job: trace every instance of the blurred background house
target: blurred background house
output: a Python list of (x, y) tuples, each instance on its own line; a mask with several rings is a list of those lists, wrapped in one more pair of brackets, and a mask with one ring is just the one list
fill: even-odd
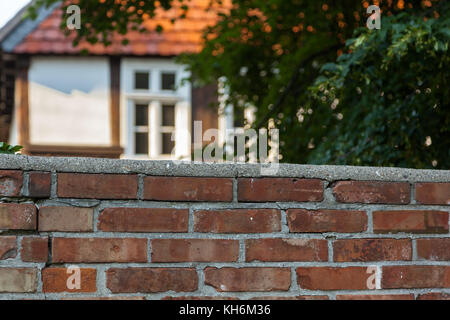
[(208, 1), (196, 0), (191, 2), (186, 18), (172, 24), (170, 20), (175, 14), (175, 10), (158, 12), (156, 17), (147, 21), (149, 30), (155, 30), (156, 25), (162, 25), (165, 30), (161, 33), (154, 32), (142, 33), (131, 31), (127, 34), (128, 44), (124, 45), (120, 36), (112, 39), (112, 45), (105, 47), (101, 44), (91, 45), (83, 42), (73, 48), (71, 36), (67, 37), (60, 28), (61, 20), (61, 9), (56, 5), (38, 10), (37, 20), (23, 19), (27, 7), (23, 9), (0, 30), (0, 104), (0, 140), (24, 146), (23, 153), (33, 155), (74, 156), (93, 156), (97, 157), (151, 159), (189, 158), (191, 151), (193, 121), (202, 121), (204, 131), (210, 128), (218, 128), (223, 136), (227, 128), (233, 127), (232, 111), (228, 107), (225, 112), (218, 112), (219, 108), (212, 108), (211, 104), (218, 105), (217, 85), (195, 88), (190, 81), (181, 81), (190, 76), (183, 65), (175, 63), (175, 57), (182, 53), (198, 52), (202, 45), (202, 30), (216, 21), (218, 9), (207, 11)]

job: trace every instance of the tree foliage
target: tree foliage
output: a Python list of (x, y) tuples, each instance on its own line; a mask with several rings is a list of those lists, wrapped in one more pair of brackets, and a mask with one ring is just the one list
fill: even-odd
[[(255, 127), (265, 127), (271, 118), (280, 132), (282, 161), (298, 163), (350, 164), (449, 168), (449, 151), (448, 124), (449, 110), (448, 89), (448, 16), (450, 11), (445, 0), (388, 0), (384, 1), (348, 0), (344, 1), (326, 0), (232, 0), (233, 5), (229, 12), (220, 14), (217, 24), (207, 29), (204, 35), (205, 44), (201, 53), (181, 56), (179, 61), (186, 64), (199, 84), (210, 83), (222, 79), (229, 90), (228, 102), (241, 111), (248, 106), (256, 107)], [(154, 15), (156, 8), (169, 9), (174, 6), (182, 9), (178, 18), (183, 19), (190, 0), (133, 1), (77, 0), (82, 12), (83, 27), (77, 31), (77, 40), (100, 41), (107, 45), (113, 33), (125, 34), (130, 29), (140, 29), (143, 21)], [(366, 30), (365, 26), (367, 17), (366, 9), (369, 4), (378, 4), (382, 10), (382, 30)], [(58, 0), (38, 0), (39, 5), (50, 4)]]
[(447, 10), (446, 14), (438, 19), (429, 19), (425, 21), (421, 15), (416, 16), (405, 13), (385, 18), (381, 30), (369, 30), (365, 28), (357, 31), (356, 37), (347, 41), (346, 49), (347, 53), (340, 56), (336, 63), (328, 63), (322, 66), (320, 75), (309, 91), (311, 98), (306, 107), (314, 110), (313, 115), (305, 117), (304, 126), (312, 126), (318, 113), (326, 128), (317, 135), (312, 134), (318, 146), (311, 153), (307, 160), (313, 163), (329, 163), (358, 165), (365, 164), (389, 166), (403, 166), (419, 168), (450, 168), (450, 95), (449, 91), (450, 79), (450, 57), (448, 53), (450, 38), (450, 17)]

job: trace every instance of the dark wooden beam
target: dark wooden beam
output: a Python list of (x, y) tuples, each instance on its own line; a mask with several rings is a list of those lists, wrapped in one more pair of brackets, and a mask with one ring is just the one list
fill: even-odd
[(120, 147), (120, 103), (121, 71), (121, 57), (110, 57), (110, 114), (111, 140), (112, 146)]
[(20, 56), (17, 61), (16, 93), (17, 121), (19, 135), (18, 140), (19, 144), (26, 148), (29, 143), (30, 139), (29, 132), (29, 96), (28, 73), (30, 64), (29, 57), (25, 56)]
[[(211, 84), (206, 86), (200, 87), (192, 87), (192, 142), (194, 142), (194, 121), (202, 121), (202, 137), (206, 130), (211, 129), (218, 129), (218, 89), (217, 84)], [(205, 141), (204, 144), (205, 145), (211, 142)]]
[(66, 146), (44, 145), (28, 145), (26, 148), (26, 153), (30, 155), (39, 156), (55, 156), (78, 157), (86, 157), (109, 158), (119, 158), (123, 151), (122, 147), (88, 146)]

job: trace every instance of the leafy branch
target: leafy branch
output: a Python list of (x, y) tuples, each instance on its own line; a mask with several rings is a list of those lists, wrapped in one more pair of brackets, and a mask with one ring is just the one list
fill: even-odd
[(0, 154), (15, 154), (20, 151), (23, 147), (18, 145), (12, 146), (14, 145), (10, 145), (4, 142), (0, 142)]

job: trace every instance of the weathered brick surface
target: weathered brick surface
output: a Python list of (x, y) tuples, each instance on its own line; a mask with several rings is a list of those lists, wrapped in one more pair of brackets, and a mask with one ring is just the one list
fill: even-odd
[(333, 253), (334, 261), (339, 262), (349, 262), (347, 261), (355, 262), (362, 261), (360, 262), (375, 261), (387, 261), (412, 260), (412, 241), (409, 239), (347, 239), (345, 240), (336, 240), (333, 244)]
[(22, 171), (8, 170), (0, 170), (0, 196), (13, 197), (19, 197), (21, 194), (21, 190), (23, 182), (23, 176)]
[(262, 296), (252, 298), (249, 300), (275, 300), (273, 301), (280, 300), (329, 300), (329, 297), (325, 295), (301, 295), (299, 296), (292, 296), (294, 297), (286, 296), (266, 296), (260, 297)]
[(196, 211), (194, 214), (194, 231), (199, 232), (224, 233), (264, 233), (277, 232), (281, 231), (281, 213), (279, 210), (271, 209), (235, 209), (233, 210), (208, 210)]
[(428, 239), (417, 239), (417, 253), (419, 258), (422, 259), (440, 261), (450, 261), (450, 238), (432, 238)]
[(52, 244), (52, 257), (54, 263), (111, 263), (116, 262), (120, 263), (129, 262), (147, 262), (147, 239), (119, 238), (54, 238)]
[(406, 266), (384, 266), (382, 270), (382, 278), (381, 285), (383, 289), (418, 288), (450, 288), (450, 266), (429, 266), (410, 265)]
[(6, 203), (2, 203), (0, 206), (0, 229), (11, 230), (36, 230), (36, 207), (32, 204), (24, 204)]
[(298, 286), (303, 289), (312, 290), (367, 290), (371, 288), (368, 285), (368, 279), (372, 274), (369, 272), (367, 267), (300, 267), (296, 269)]
[(286, 291), (289, 290), (291, 283), (290, 279), (291, 275), (290, 269), (286, 268), (271, 268), (267, 267), (259, 268), (254, 267), (242, 268), (213, 268), (209, 267), (204, 270), (205, 278), (205, 284), (213, 287), (220, 292), (246, 292)]
[[(449, 172), (407, 170), (392, 168), (311, 167), (282, 164), (278, 175), (268, 176), (256, 166), (218, 164), (174, 166), (170, 163), (84, 159), (62, 159), (23, 157), (12, 158), (0, 157), (0, 196), (0, 299), (151, 300), (246, 300), (414, 300), (450, 300)], [(80, 288), (76, 288), (76, 272), (67, 272), (72, 265), (81, 267)]]
[(107, 288), (114, 293), (151, 293), (171, 291), (178, 292), (192, 292), (197, 290), (198, 286), (198, 276), (195, 269), (187, 268), (112, 268), (107, 271)]
[(4, 260), (8, 259), (15, 258), (17, 254), (17, 238), (14, 236), (0, 236), (0, 260)]
[(91, 174), (69, 173), (58, 173), (57, 180), (57, 193), (60, 198), (76, 198), (99, 199), (137, 199), (138, 179), (138, 175), (104, 174)]
[(414, 295), (412, 294), (377, 294), (375, 295), (337, 295), (336, 298), (338, 300), (414, 300)]
[(218, 301), (223, 300), (227, 301), (234, 300), (240, 300), (237, 298), (230, 297), (210, 296), (190, 296), (172, 297), (168, 296), (161, 299), (164, 300), (179, 300), (196, 301), (201, 300)]
[(0, 293), (29, 293), (37, 291), (37, 269), (33, 268), (8, 268), (0, 267)]
[(363, 181), (339, 181), (333, 188), (333, 194), (338, 202), (349, 203), (365, 203), (406, 204), (410, 203), (410, 186), (408, 183), (398, 182)]
[(305, 202), (309, 201), (314, 202), (318, 202), (323, 200), (323, 181), (316, 179), (279, 178), (242, 178), (238, 180), (238, 200), (244, 202), (263, 202), (286, 201)]
[(246, 261), (272, 261), (276, 262), (289, 261), (328, 261), (328, 243), (326, 240), (310, 239), (251, 239), (246, 241)]
[(29, 178), (28, 195), (33, 198), (46, 198), (50, 197), (51, 189), (51, 173), (47, 172), (29, 172)]
[(422, 294), (418, 295), (417, 300), (450, 300), (450, 294), (448, 293), (432, 292), (434, 293), (430, 293)]
[(239, 254), (239, 242), (235, 240), (205, 239), (155, 239), (151, 241), (152, 258), (152, 262), (230, 262), (237, 261)]
[(118, 296), (102, 297), (81, 297), (79, 296), (65, 297), (60, 300), (74, 300), (89, 301), (93, 300), (94, 301), (138, 301), (147, 300), (145, 297), (141, 296), (122, 296), (116, 295)]
[(171, 201), (195, 201), (218, 202), (230, 202), (233, 198), (232, 191), (233, 193), (232, 179), (226, 178), (210, 178), (176, 177), (146, 177), (144, 180), (144, 199), (148, 200)]
[(375, 233), (396, 233), (400, 232), (417, 233), (449, 233), (449, 213), (442, 211), (432, 211), (410, 210), (402, 210), (400, 211), (377, 211), (373, 212), (373, 227)]
[(50, 293), (59, 293), (63, 292), (78, 293), (88, 293), (97, 291), (96, 280), (97, 270), (92, 268), (79, 268), (79, 284), (75, 278), (78, 274), (75, 273), (73, 269), (63, 268), (46, 268), (42, 270), (42, 278), (43, 292)]
[(21, 257), (22, 261), (29, 262), (47, 262), (48, 258), (48, 247), (49, 241), (48, 237), (23, 237), (21, 244)]
[(79, 232), (89, 232), (93, 231), (93, 220), (94, 212), (93, 208), (69, 207), (55, 206), (39, 207), (39, 231)]
[(98, 226), (99, 230), (110, 232), (188, 232), (188, 218), (189, 211), (186, 209), (165, 209), (131, 208), (107, 208), (100, 214)]
[(307, 233), (323, 233), (328, 232), (351, 233), (364, 232), (367, 228), (367, 216), (364, 211), (346, 210), (316, 210), (294, 209), (290, 209), (287, 213), (287, 220), (290, 232)]
[(415, 198), (418, 203), (427, 204), (446, 205), (450, 205), (450, 182), (445, 183), (417, 183), (415, 186), (416, 191), (415, 194)]

